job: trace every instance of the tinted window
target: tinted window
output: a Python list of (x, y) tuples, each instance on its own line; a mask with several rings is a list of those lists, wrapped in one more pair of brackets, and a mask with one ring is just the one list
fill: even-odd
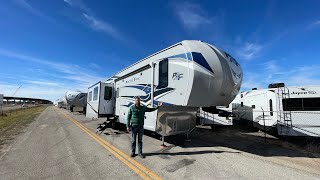
[(104, 99), (106, 100), (110, 100), (112, 97), (112, 88), (107, 86), (106, 85), (105, 90)]
[(304, 98), (303, 101), (303, 110), (308, 111), (314, 111), (318, 110), (316, 111), (320, 110), (320, 98)]
[(273, 116), (273, 108), (272, 101), (273, 100), (269, 99), (270, 112), (270, 116)]
[(90, 91), (89, 94), (88, 101), (92, 101), (92, 91)]
[(293, 98), (289, 99), (284, 99), (282, 100), (283, 104), (283, 110), (286, 111), (302, 111), (303, 109), (302, 102), (302, 98)]
[(93, 93), (93, 101), (96, 101), (98, 98), (98, 87), (95, 87)]
[(168, 86), (168, 59), (164, 59), (166, 60), (162, 60), (159, 64), (159, 81), (158, 88), (163, 88)]

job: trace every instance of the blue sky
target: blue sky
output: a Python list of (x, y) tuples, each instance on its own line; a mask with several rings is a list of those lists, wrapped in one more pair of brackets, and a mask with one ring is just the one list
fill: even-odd
[(1, 64), (0, 77), (0, 92), (10, 97), (21, 84), (21, 88), (15, 96), (37, 97), (55, 100), (63, 95), (68, 90), (85, 90), (90, 85), (98, 81), (103, 80), (127, 66), (159, 50), (185, 39), (193, 39), (205, 41), (223, 49), (233, 55), (243, 67), (244, 75), (242, 90), (250, 89), (254, 87), (263, 88), (274, 82), (284, 82), (288, 85), (320, 85), (320, 1), (316, 0), (294, 1), (261, 1), (248, 0), (244, 1), (212, 1), (208, 0), (198, 1), (109, 1), (87, 0), (11, 0), (0, 3), (0, 60)]

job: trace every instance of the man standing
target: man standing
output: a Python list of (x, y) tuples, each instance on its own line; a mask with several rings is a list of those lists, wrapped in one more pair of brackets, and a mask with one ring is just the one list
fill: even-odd
[(150, 112), (154, 111), (163, 104), (160, 102), (158, 103), (158, 107), (154, 108), (149, 108), (145, 106), (141, 106), (140, 103), (140, 98), (138, 97), (135, 98), (135, 103), (129, 107), (129, 109), (127, 117), (127, 131), (128, 131), (132, 130), (132, 134), (131, 151), (131, 155), (129, 156), (134, 157), (135, 155), (136, 141), (136, 137), (138, 133), (138, 155), (142, 158), (146, 157), (142, 154), (142, 140), (143, 132), (144, 120), (145, 112)]

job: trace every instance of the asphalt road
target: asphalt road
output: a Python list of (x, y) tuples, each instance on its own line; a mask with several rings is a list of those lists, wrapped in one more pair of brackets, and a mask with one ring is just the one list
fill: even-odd
[(254, 138), (242, 137), (236, 137), (224, 134), (214, 133), (205, 129), (197, 129), (191, 136), (191, 141), (181, 144), (174, 138), (168, 138), (168, 147), (164, 149), (160, 148), (161, 141), (149, 132), (143, 137), (146, 159), (130, 158), (126, 155), (130, 152), (129, 144), (131, 135), (122, 131), (108, 129), (99, 136), (92, 133), (102, 120), (95, 120), (87, 119), (83, 115), (71, 114), (64, 110), (59, 110), (55, 107), (48, 107), (26, 130), (26, 132), (22, 134), (0, 154), (0, 179), (142, 179), (155, 179), (159, 178), (166, 179), (320, 179), (320, 160), (319, 156), (303, 152), (290, 148), (281, 147), (263, 142)]

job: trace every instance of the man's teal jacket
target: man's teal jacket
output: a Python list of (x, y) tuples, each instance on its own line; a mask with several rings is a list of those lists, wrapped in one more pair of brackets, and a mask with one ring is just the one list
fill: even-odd
[(144, 123), (144, 120), (145, 112), (150, 112), (154, 111), (159, 108), (158, 107), (154, 108), (149, 108), (145, 106), (137, 106), (134, 104), (129, 107), (129, 108), (127, 116), (127, 127), (138, 126), (143, 127)]

